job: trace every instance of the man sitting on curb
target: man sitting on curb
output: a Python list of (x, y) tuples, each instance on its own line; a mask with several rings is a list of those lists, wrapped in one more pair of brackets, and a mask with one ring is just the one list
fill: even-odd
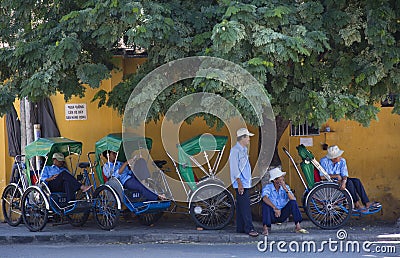
[(299, 208), (297, 204), (296, 199), (289, 186), (285, 184), (284, 177), (287, 174), (278, 167), (270, 170), (270, 179), (271, 183), (265, 185), (262, 190), (262, 203), (263, 235), (268, 235), (272, 223), (283, 222), (292, 214), (294, 219), (296, 233), (310, 233), (306, 230), (301, 228), (300, 223), (302, 221), (302, 217)]

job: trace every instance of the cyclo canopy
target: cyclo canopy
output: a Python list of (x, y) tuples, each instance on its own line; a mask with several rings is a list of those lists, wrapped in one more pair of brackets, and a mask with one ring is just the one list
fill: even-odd
[(191, 162), (189, 155), (191, 156), (196, 155), (204, 151), (221, 151), (226, 144), (228, 137), (226, 136), (220, 136), (208, 134), (202, 134), (204, 135), (199, 135), (188, 140), (177, 146), (178, 148), (179, 170), (183, 178), (189, 185), (191, 189), (195, 189), (196, 186), (192, 167)]
[(102, 170), (100, 162), (100, 157), (104, 151), (109, 150), (118, 153), (117, 160), (124, 162), (127, 160), (126, 155), (124, 151), (124, 146), (123, 142), (129, 146), (129, 150), (133, 151), (135, 150), (144, 149), (151, 150), (152, 146), (152, 138), (143, 137), (132, 134), (126, 134), (122, 135), (122, 133), (113, 133), (109, 134), (96, 142), (95, 146), (96, 162), (97, 160), (96, 172), (101, 184), (105, 183), (104, 182), (102, 174)]
[(314, 176), (314, 165), (310, 161), (314, 159), (314, 155), (303, 145), (300, 145), (296, 147), (298, 151), (299, 156), (304, 160), (300, 163), (301, 168), (306, 179), (307, 183), (309, 189), (313, 188), (313, 187), (315, 183)]
[(52, 165), (52, 160), (51, 158), (53, 154), (58, 152), (62, 153), (66, 157), (71, 154), (75, 154), (80, 155), (82, 150), (82, 143), (77, 141), (62, 137), (54, 137), (52, 138), (40, 138), (25, 147), (25, 157), (27, 170), (26, 174), (30, 182), (29, 164), (30, 159), (37, 156), (47, 157), (44, 165)]

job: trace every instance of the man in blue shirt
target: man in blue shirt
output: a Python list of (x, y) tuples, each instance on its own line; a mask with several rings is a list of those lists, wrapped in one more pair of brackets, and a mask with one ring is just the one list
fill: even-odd
[(335, 146), (329, 146), (327, 155), (320, 160), (321, 165), (334, 181), (335, 180), (338, 182), (341, 190), (347, 189), (351, 195), (353, 199), (354, 204), (356, 208), (359, 212), (364, 213), (368, 212), (368, 208), (376, 208), (380, 206), (380, 203), (376, 202), (370, 202), (362, 183), (358, 178), (351, 178), (348, 176), (348, 172), (346, 160), (340, 156), (345, 152), (335, 145)]
[[(108, 150), (108, 151), (103, 152), (103, 156), (109, 160), (103, 165), (103, 173), (108, 179), (112, 176), (116, 178), (120, 181), (124, 188), (130, 190), (139, 191), (142, 197), (148, 201), (153, 201), (159, 199), (165, 199), (165, 197), (161, 195), (160, 196), (156, 194), (144, 186), (136, 177), (129, 167), (129, 162), (127, 161), (123, 162), (116, 160), (117, 156), (116, 152)], [(136, 162), (134, 157), (131, 162), (132, 163)]]
[(251, 188), (251, 168), (249, 160), (247, 147), (250, 142), (250, 136), (254, 135), (245, 128), (242, 128), (237, 131), (237, 144), (231, 148), (229, 159), (231, 181), (236, 193), (236, 231), (239, 233), (245, 233), (253, 237), (258, 236), (258, 232), (254, 230), (250, 205), (249, 188)]
[(45, 166), (41, 175), (41, 181), (47, 184), (51, 192), (65, 192), (66, 196), (67, 202), (71, 201), (75, 199), (75, 192), (80, 189), (84, 192), (88, 191), (92, 186), (87, 186), (82, 184), (73, 176), (71, 174), (68, 170), (64, 165), (65, 159), (63, 153), (54, 153), (52, 157), (53, 165), (51, 166)]
[(262, 194), (263, 201), (262, 206), (263, 228), (263, 235), (268, 235), (272, 223), (283, 222), (292, 214), (294, 219), (295, 227), (295, 232), (300, 233), (308, 233), (308, 231), (301, 228), (300, 223), (302, 221), (302, 217), (299, 208), (297, 204), (296, 199), (289, 186), (285, 184), (284, 177), (287, 174), (278, 167), (269, 171), (270, 175), (270, 179), (271, 183), (267, 184), (263, 187)]

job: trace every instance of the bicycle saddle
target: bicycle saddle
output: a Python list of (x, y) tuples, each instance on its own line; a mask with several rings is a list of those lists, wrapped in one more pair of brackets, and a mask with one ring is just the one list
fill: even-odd
[(167, 165), (167, 161), (165, 160), (154, 160), (155, 165), (159, 168), (162, 169), (162, 168), (166, 163)]
[(81, 162), (78, 164), (79, 168), (88, 168), (90, 165), (90, 163), (88, 162)]

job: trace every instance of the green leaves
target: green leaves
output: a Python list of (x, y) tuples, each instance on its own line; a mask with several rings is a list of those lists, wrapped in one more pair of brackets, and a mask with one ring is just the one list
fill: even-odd
[(290, 14), (292, 11), (289, 7), (285, 6), (277, 6), (276, 8), (270, 9), (265, 12), (264, 17), (267, 18), (276, 17), (282, 19), (284, 15)]
[(0, 83), (0, 116), (4, 116), (7, 112), (9, 112), (15, 99), (15, 93), (11, 87), (10, 83)]
[[(145, 75), (166, 62), (189, 56), (204, 55), (220, 57), (240, 65), (252, 74), (267, 90), (276, 115), (295, 121), (306, 121), (321, 125), (329, 116), (336, 120), (353, 119), (365, 125), (375, 117), (377, 110), (373, 104), (387, 93), (400, 94), (400, 75), (399, 24), (396, 14), (400, 13), (399, 7), (393, 0), (331, 1), (236, 1), (226, 0), (210, 2), (205, 0), (137, 1), (123, 0), (73, 1), (28, 1), (0, 1), (0, 42), (8, 43), (8, 48), (0, 50), (0, 78), (8, 83), (1, 89), (0, 112), (13, 98), (26, 96), (33, 99), (62, 92), (67, 99), (74, 95), (83, 96), (85, 91), (84, 83), (96, 89), (103, 79), (109, 78), (112, 68), (112, 54), (119, 44), (137, 45), (146, 48), (149, 60), (139, 68), (137, 74), (127, 77), (110, 92), (100, 90), (94, 99), (100, 104), (112, 107), (122, 114), (131, 92)], [(151, 100), (151, 93), (158, 96), (149, 113), (148, 119), (156, 121), (178, 100), (192, 92), (212, 92), (227, 99), (245, 113), (247, 122), (256, 122), (251, 112), (245, 110), (251, 108), (237, 91), (230, 89), (210, 75), (209, 80), (189, 80), (178, 83), (166, 91), (158, 92), (156, 87), (153, 92), (140, 93), (137, 97), (143, 104)], [(209, 126), (221, 125), (221, 121), (211, 115), (203, 113), (193, 116), (203, 116)], [(400, 105), (396, 102), (393, 112), (399, 113)], [(205, 99), (203, 104), (207, 106), (214, 102)], [(135, 112), (141, 113), (140, 107), (135, 107)]]
[(80, 79), (81, 83), (88, 84), (93, 88), (97, 88), (100, 86), (100, 82), (103, 80), (111, 77), (109, 72), (106, 66), (102, 64), (91, 64), (87, 63), (85, 64), (79, 65), (77, 68), (77, 77)]
[(222, 53), (227, 53), (238, 43), (245, 38), (246, 34), (244, 25), (238, 22), (234, 21), (229, 21), (225, 20), (214, 27), (213, 32), (211, 39), (214, 41), (214, 45), (216, 49), (222, 51)]

